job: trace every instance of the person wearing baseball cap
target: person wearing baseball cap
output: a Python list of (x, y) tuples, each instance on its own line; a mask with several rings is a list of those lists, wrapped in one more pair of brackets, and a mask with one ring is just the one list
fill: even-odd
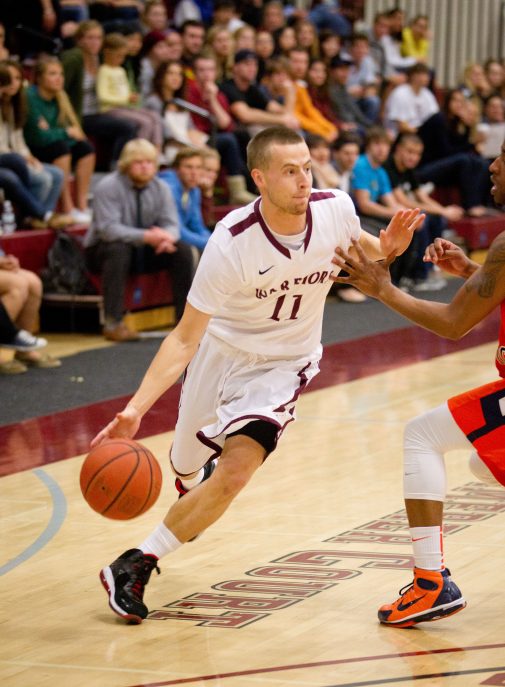
[(250, 135), (254, 135), (258, 131), (268, 126), (275, 125), (283, 125), (298, 131), (300, 125), (293, 114), (287, 111), (285, 107), (274, 100), (268, 98), (260, 88), (257, 82), (258, 62), (258, 56), (253, 50), (243, 49), (236, 52), (231, 78), (224, 81), (220, 87), (228, 99), (232, 115), (238, 124), (246, 128)]
[(354, 64), (352, 60), (345, 58), (340, 55), (335, 55), (330, 61), (328, 94), (334, 110), (341, 123), (341, 129), (349, 131), (358, 131), (362, 137), (368, 128), (372, 126), (373, 122), (364, 114), (351, 94), (347, 89), (347, 82), (349, 75), (350, 67)]

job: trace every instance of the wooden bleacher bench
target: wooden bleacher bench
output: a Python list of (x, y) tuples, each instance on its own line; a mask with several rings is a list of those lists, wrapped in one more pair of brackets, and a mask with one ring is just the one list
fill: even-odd
[(494, 216), (486, 216), (477, 218), (465, 217), (458, 221), (451, 223), (451, 227), (455, 230), (457, 234), (463, 238), (468, 249), (471, 251), (482, 249), (487, 249), (491, 243), (501, 232), (505, 231), (505, 213)]
[[(172, 303), (172, 283), (167, 271), (153, 274), (145, 274), (131, 275), (128, 280), (125, 298), (125, 309), (138, 319), (130, 323), (140, 329), (167, 326), (174, 323), (174, 315)], [(57, 235), (53, 230), (18, 230), (14, 234), (0, 237), (0, 244), (5, 252), (16, 256), (24, 268), (39, 273), (47, 264), (47, 254)], [(71, 323), (73, 323), (73, 308), (97, 309), (99, 323), (103, 325), (103, 298), (101, 294), (101, 282), (99, 276), (90, 274), (90, 279), (99, 293), (92, 295), (78, 295), (54, 293), (43, 293), (43, 308), (69, 308), (71, 312)], [(68, 228), (67, 233), (77, 237), (83, 237), (87, 229), (82, 226)], [(160, 310), (157, 318), (152, 311), (149, 315), (141, 315), (146, 310)]]

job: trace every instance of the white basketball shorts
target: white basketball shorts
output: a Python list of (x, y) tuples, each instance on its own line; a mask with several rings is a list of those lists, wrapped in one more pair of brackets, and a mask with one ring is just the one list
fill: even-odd
[(319, 371), (318, 363), (322, 352), (321, 346), (311, 354), (296, 358), (269, 357), (239, 350), (206, 332), (198, 350), (187, 369), (181, 394), (179, 412), (171, 454), (172, 465), (178, 474), (187, 475), (197, 471), (212, 458), (220, 454), (227, 434), (234, 432), (253, 420), (267, 420), (278, 427), (277, 440), (287, 424), (295, 419), (295, 407), (298, 397), (310, 381)]

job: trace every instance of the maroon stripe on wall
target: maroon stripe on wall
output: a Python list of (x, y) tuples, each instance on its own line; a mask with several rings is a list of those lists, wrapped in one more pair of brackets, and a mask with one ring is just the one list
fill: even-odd
[[(499, 320), (497, 311), (460, 341), (452, 342), (416, 327), (409, 327), (326, 346), (320, 366), (321, 372), (309, 385), (309, 390), (316, 390), (398, 368), (417, 362), (466, 349), (496, 340)], [(83, 407), (0, 427), (0, 477), (72, 457), (87, 452), (91, 440), (104, 424), (126, 405), (129, 396), (110, 399)], [(174, 429), (177, 416), (180, 386), (176, 385), (163, 395), (155, 406), (145, 417), (137, 437), (139, 439)]]

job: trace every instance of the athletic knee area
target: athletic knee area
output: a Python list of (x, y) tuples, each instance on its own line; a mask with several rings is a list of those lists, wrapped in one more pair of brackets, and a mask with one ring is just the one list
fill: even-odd
[(215, 470), (209, 479), (215, 489), (217, 488), (225, 499), (235, 496), (246, 486), (254, 473), (257, 467), (250, 463), (239, 460), (234, 460), (233, 451), (227, 456), (221, 457)]
[(473, 475), (480, 481), (486, 484), (497, 486), (502, 486), (496, 479), (487, 466), (475, 451), (473, 451), (470, 456), (469, 461), (469, 468)]
[(433, 448), (433, 439), (428, 430), (428, 426), (425, 415), (421, 415), (411, 419), (406, 423), (404, 431), (404, 446), (406, 450), (411, 449), (420, 449)]
[(410, 420), (405, 427), (404, 440), (404, 473), (403, 482), (404, 498), (409, 499), (444, 501), (447, 489), (447, 484), (444, 457), (442, 448), (436, 438), (436, 434), (431, 429), (429, 419), (425, 414)]

